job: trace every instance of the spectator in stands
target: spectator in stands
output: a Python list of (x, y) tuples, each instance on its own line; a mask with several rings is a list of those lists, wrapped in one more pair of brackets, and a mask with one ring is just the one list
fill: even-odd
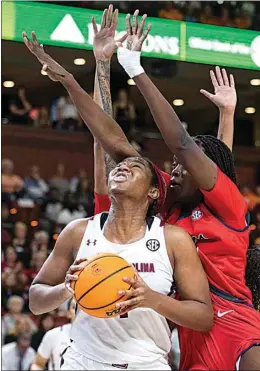
[(206, 5), (200, 17), (200, 22), (206, 24), (218, 25), (218, 21), (217, 17), (214, 16), (212, 12), (212, 9), (210, 5)]
[(75, 196), (75, 200), (77, 204), (78, 205), (82, 205), (84, 208), (88, 216), (92, 210), (91, 208), (93, 204), (93, 195), (90, 189), (88, 179), (84, 178), (86, 179), (83, 179), (79, 182), (74, 196)]
[(71, 179), (70, 184), (70, 192), (75, 193), (79, 183), (81, 181), (84, 179), (87, 179), (88, 181), (87, 174), (87, 173), (85, 169), (81, 168), (78, 173), (78, 175), (76, 175)]
[(31, 172), (29, 177), (25, 179), (25, 186), (28, 197), (34, 200), (35, 201), (43, 201), (49, 189), (49, 188), (46, 182), (41, 178), (40, 174), (40, 170), (38, 166), (34, 165), (31, 169)]
[(224, 6), (222, 6), (221, 9), (221, 14), (219, 19), (218, 20), (218, 25), (223, 26), (233, 27), (234, 25), (232, 20), (231, 20), (228, 7)]
[(11, 215), (9, 209), (8, 204), (4, 202), (3, 201), (1, 205), (1, 209), (2, 225), (1, 223), (2, 228), (1, 232), (2, 242), (2, 247), (4, 247), (12, 242), (12, 235), (13, 223)]
[(57, 104), (58, 112), (58, 121), (57, 128), (59, 129), (63, 129), (72, 131), (76, 129), (80, 120), (80, 118), (77, 110), (70, 98), (69, 96), (65, 96), (67, 97), (62, 97), (58, 100)]
[(118, 123), (121, 127), (126, 135), (128, 135), (131, 129), (134, 124), (136, 117), (135, 108), (133, 104), (129, 99), (127, 92), (123, 89), (122, 89), (120, 90), (119, 91), (118, 96), (116, 100), (113, 105), (113, 114), (114, 118)]
[(38, 113), (37, 116), (34, 121), (34, 126), (40, 128), (47, 128), (51, 127), (50, 117), (49, 115), (48, 108), (44, 106), (42, 106), (38, 109)]
[(16, 251), (18, 259), (20, 260), (25, 268), (28, 268), (31, 257), (31, 253), (27, 234), (28, 230), (28, 228), (26, 224), (22, 222), (17, 222), (15, 223), (14, 232), (14, 237), (12, 241), (12, 244)]
[(234, 20), (234, 26), (243, 29), (247, 29), (251, 28), (252, 24), (252, 18), (249, 13), (245, 10), (241, 9), (237, 9), (236, 14), (236, 16)]
[(10, 117), (10, 121), (17, 124), (19, 123), (26, 124), (29, 122), (29, 113), (32, 108), (31, 104), (26, 97), (25, 88), (21, 86), (18, 89), (18, 94), (12, 98), (9, 105)]
[(8, 273), (12, 272), (16, 273), (22, 270), (23, 267), (21, 262), (17, 259), (17, 254), (14, 247), (12, 246), (8, 246), (5, 251), (4, 254), (4, 260), (1, 265), (2, 274), (4, 273)]
[(53, 314), (51, 313), (46, 313), (42, 315), (41, 315), (39, 319), (38, 326), (38, 331), (35, 332), (32, 336), (31, 346), (36, 352), (40, 344), (45, 333), (53, 328), (54, 328), (55, 323)]
[(31, 341), (31, 334), (25, 333), (18, 336), (17, 342), (13, 342), (2, 347), (2, 370), (5, 371), (15, 370), (24, 371), (28, 371), (33, 360), (35, 356), (35, 352), (31, 346), (30, 347)]
[(65, 195), (64, 202), (64, 207), (58, 215), (57, 219), (57, 223), (63, 225), (65, 225), (76, 219), (80, 218), (84, 218), (86, 216), (86, 212), (84, 208), (82, 206), (78, 206), (73, 193), (69, 192)]
[(164, 8), (159, 11), (159, 17), (167, 19), (182, 21), (184, 18), (184, 17), (182, 13), (172, 1), (168, 1), (164, 7)]
[(27, 333), (32, 334), (34, 330), (35, 332), (36, 327), (34, 323), (29, 316), (30, 315), (22, 314), (16, 319), (15, 324), (13, 330), (9, 332), (5, 338), (4, 343), (5, 344), (7, 344), (16, 341), (20, 334)]
[(35, 232), (33, 239), (31, 243), (31, 249), (34, 253), (35, 252), (41, 251), (45, 253), (48, 252), (49, 236), (49, 235), (46, 231), (42, 230)]
[(32, 256), (31, 265), (31, 269), (28, 269), (26, 273), (30, 282), (31, 283), (34, 279), (40, 270), (48, 256), (48, 252), (41, 250), (39, 251), (37, 251), (33, 252)]
[(196, 9), (193, 5), (193, 2), (189, 1), (191, 2), (187, 2), (186, 7), (186, 11), (184, 16), (184, 20), (188, 22), (197, 22), (198, 20), (198, 18), (196, 14), (197, 13)]
[(244, 197), (244, 198), (248, 204), (248, 207), (249, 211), (252, 211), (258, 203), (259, 205), (260, 203), (260, 196), (259, 196), (254, 192), (247, 186), (243, 186), (242, 188), (241, 186), (241, 192)]
[[(23, 326), (26, 326), (28, 331), (32, 333), (38, 330), (36, 326), (29, 316), (22, 313), (24, 306), (24, 298), (15, 295), (10, 297), (7, 301), (7, 307), (8, 313), (3, 316), (2, 323), (2, 340), (3, 342), (7, 335), (16, 335), (20, 330), (20, 328), (23, 329)], [(17, 330), (18, 327), (18, 332)]]
[(64, 164), (61, 164), (61, 163), (57, 165), (57, 169), (55, 174), (54, 175), (49, 181), (49, 185), (54, 188), (58, 189), (61, 195), (64, 196), (64, 195), (69, 189), (69, 181), (65, 176), (65, 169)]
[(14, 166), (13, 162), (9, 159), (8, 160), (7, 158), (2, 160), (2, 174), (1, 178), (2, 184), (2, 201), (5, 201), (9, 203), (14, 199), (18, 197), (19, 197), (20, 194), (24, 186), (24, 183), (20, 176), (14, 174)]
[(57, 217), (59, 213), (62, 209), (63, 207), (61, 201), (61, 197), (59, 192), (56, 188), (52, 188), (49, 193), (49, 195), (46, 201), (43, 205), (42, 211), (44, 212), (44, 218), (48, 221), (52, 223), (56, 223)]

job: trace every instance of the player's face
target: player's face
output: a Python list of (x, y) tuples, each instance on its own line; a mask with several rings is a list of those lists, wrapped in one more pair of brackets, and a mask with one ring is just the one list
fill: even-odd
[(130, 157), (125, 160), (117, 165), (115, 169), (110, 172), (108, 182), (109, 189), (109, 193), (114, 194), (124, 193), (126, 195), (134, 199), (141, 199), (149, 194), (151, 186), (151, 182), (152, 174), (148, 164), (145, 159), (137, 157)]
[(173, 158), (171, 177), (171, 181), (170, 192), (174, 194), (175, 201), (184, 201), (188, 199), (191, 200), (192, 198), (196, 194), (198, 190), (191, 176), (178, 161), (177, 157), (175, 155)]

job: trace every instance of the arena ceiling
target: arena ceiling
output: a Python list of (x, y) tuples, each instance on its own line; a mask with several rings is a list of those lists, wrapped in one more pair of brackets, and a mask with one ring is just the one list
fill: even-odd
[[(168, 74), (167, 78), (159, 77), (153, 77), (154, 82), (170, 102), (177, 98), (183, 99), (186, 103), (181, 107), (175, 107), (185, 121), (193, 117), (194, 111), (202, 113), (206, 112), (216, 120), (217, 114), (217, 110), (213, 108), (213, 104), (200, 94), (199, 90), (203, 88), (211, 91), (211, 86), (209, 76), (209, 71), (212, 66), (181, 62), (168, 61), (164, 64), (165, 61), (159, 60), (151, 60), (144, 58), (146, 71), (151, 74), (152, 67), (154, 71), (159, 66), (158, 61), (163, 62), (162, 70), (164, 74)], [(64, 94), (64, 90), (62, 86), (49, 80), (47, 76), (42, 76), (40, 72), (40, 66), (37, 60), (33, 57), (22, 43), (6, 41), (2, 41), (2, 81), (7, 80), (13, 80), (17, 86), (21, 84), (28, 88), (29, 94), (35, 104), (48, 103), (55, 97)], [(83, 87), (89, 92), (93, 90), (93, 80), (95, 64), (92, 51), (87, 51), (57, 47), (45, 47), (47, 51), (68, 70), (73, 73)], [(256, 78), (260, 78), (259, 72), (255, 71), (228, 68), (228, 72), (234, 74), (238, 93), (238, 102), (237, 117), (240, 119), (246, 119), (250, 118), (244, 112), (245, 107), (250, 106), (257, 106), (257, 101), (260, 102), (260, 86), (250, 86), (250, 80)], [(117, 61), (116, 56), (114, 56), (111, 69), (112, 85), (119, 81), (123, 80), (127, 81), (127, 77), (122, 70)], [(131, 98), (137, 106), (144, 106), (145, 102), (140, 97), (138, 90), (135, 86), (131, 86), (130, 89)], [(77, 66), (73, 64), (74, 58), (86, 58), (86, 64), (83, 66)], [(2, 87), (2, 94), (14, 94), (15, 88), (9, 89)], [(169, 65), (171, 72), (169, 74)]]

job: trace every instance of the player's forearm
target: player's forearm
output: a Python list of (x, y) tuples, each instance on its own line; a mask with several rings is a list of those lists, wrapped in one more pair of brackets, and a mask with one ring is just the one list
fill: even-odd
[(105, 151), (117, 162), (129, 156), (136, 156), (137, 152), (132, 148), (119, 125), (96, 104), (86, 92), (81, 88), (72, 75), (69, 75), (61, 81), (68, 92), (72, 100), (79, 112), (83, 120), (93, 135), (100, 143)]
[(138, 88), (145, 99), (149, 107), (155, 121), (163, 137), (165, 142), (173, 154), (178, 154), (178, 152), (186, 148), (188, 140), (192, 140), (185, 130), (180, 120), (175, 112), (172, 107), (153, 83), (147, 75), (148, 74), (143, 73), (134, 78), (134, 80)]
[(234, 128), (234, 117), (235, 109), (231, 108), (220, 108), (219, 113), (219, 122), (218, 135), (218, 139), (219, 139), (225, 143), (230, 149), (232, 151), (233, 146)]
[[(94, 100), (108, 115), (112, 116), (112, 103), (110, 89), (110, 60), (104, 61), (100, 61), (96, 60), (96, 68), (94, 90)], [(108, 192), (107, 186), (106, 171), (105, 152), (99, 142), (94, 138), (94, 190), (96, 194), (107, 194)]]
[(168, 296), (155, 292), (153, 293), (154, 297), (152, 309), (166, 318), (171, 321), (178, 325), (198, 331), (205, 332), (209, 331), (213, 324), (214, 313), (213, 315), (212, 307), (204, 303), (199, 302), (191, 300), (186, 300), (180, 301)]
[(38, 315), (45, 313), (50, 312), (56, 309), (68, 299), (71, 295), (65, 287), (64, 283), (54, 286), (39, 283), (35, 283), (30, 287), (29, 294), (29, 308), (33, 314)]
[(30, 371), (33, 371), (44, 370), (44, 367), (42, 367), (35, 363), (32, 363), (31, 368), (30, 366)]

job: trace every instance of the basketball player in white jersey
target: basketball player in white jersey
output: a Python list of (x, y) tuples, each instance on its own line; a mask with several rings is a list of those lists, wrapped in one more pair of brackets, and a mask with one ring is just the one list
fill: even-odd
[[(40, 344), (36, 355), (33, 363), (30, 369), (32, 371), (41, 370), (45, 370), (47, 364), (48, 362), (48, 370), (60, 370), (61, 361), (61, 357), (66, 348), (71, 344), (70, 338), (71, 322), (62, 326), (56, 327), (48, 331), (44, 336)], [(75, 311), (76, 305), (73, 299), (71, 297), (68, 302), (67, 318), (72, 322), (75, 316)]]
[[(122, 306), (122, 310), (117, 317), (105, 319), (91, 317), (79, 309), (73, 324), (71, 334), (72, 344), (64, 355), (62, 370), (114, 370), (118, 369), (141, 370), (170, 370), (166, 359), (171, 346), (169, 329), (165, 318), (179, 325), (200, 331), (208, 331), (214, 322), (207, 279), (190, 236), (181, 228), (168, 225), (162, 226), (159, 218), (153, 217), (164, 202), (166, 191), (164, 180), (158, 169), (147, 160), (139, 157), (131, 157), (119, 163), (110, 174), (108, 184), (111, 206), (109, 213), (98, 214), (93, 218), (73, 221), (61, 233), (52, 252), (35, 279), (30, 289), (30, 309), (36, 315), (54, 310), (73, 294), (69, 286), (71, 281), (79, 278), (73, 273), (82, 268), (81, 262), (101, 252), (112, 252), (121, 256), (136, 267), (138, 273), (132, 283), (134, 290), (126, 293), (135, 304), (129, 308)], [(33, 33), (33, 44), (24, 33), (25, 43), (32, 53), (36, 55), (40, 62), (47, 65), (47, 72), (54, 81), (71, 81), (72, 77), (48, 55), (44, 52)], [(94, 135), (98, 133), (97, 121), (103, 120), (110, 126), (114, 125), (113, 119), (107, 115), (84, 93), (84, 107), (88, 107), (88, 124)], [(176, 300), (169, 296), (175, 278), (182, 301)], [(105, 140), (102, 147), (106, 150)], [(80, 86), (77, 92), (82, 93)]]

